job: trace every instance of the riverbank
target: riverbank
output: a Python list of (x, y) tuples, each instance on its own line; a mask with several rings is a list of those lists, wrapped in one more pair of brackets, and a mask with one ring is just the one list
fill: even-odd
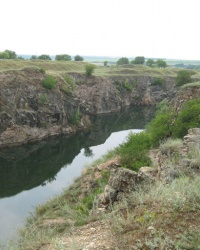
[[(83, 172), (82, 176), (76, 180), (72, 186), (61, 195), (54, 198), (43, 205), (38, 206), (35, 213), (28, 219), (25, 228), (21, 230), (21, 238), (13, 249), (46, 249), (44, 250), (70, 249), (173, 249), (198, 249), (199, 245), (200, 226), (200, 215), (199, 211), (200, 205), (200, 164), (199, 157), (200, 129), (191, 129), (183, 141), (179, 140), (169, 140), (164, 143), (156, 150), (150, 151), (150, 157), (152, 160), (149, 168), (141, 168), (138, 173), (121, 167), (121, 162), (120, 158), (116, 156), (116, 150), (112, 151), (100, 161), (95, 163)], [(117, 196), (111, 194), (117, 190)], [(109, 203), (104, 199), (109, 196)], [(128, 180), (124, 179), (128, 176)], [(132, 186), (132, 190), (128, 189)]]

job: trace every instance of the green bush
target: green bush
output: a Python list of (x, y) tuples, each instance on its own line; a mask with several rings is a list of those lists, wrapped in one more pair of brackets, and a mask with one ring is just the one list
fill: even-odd
[(148, 150), (151, 146), (151, 142), (150, 137), (146, 132), (140, 132), (142, 133), (134, 134), (130, 134), (127, 141), (121, 145), (116, 149), (116, 152), (120, 155), (123, 166), (133, 170), (138, 170), (140, 167), (145, 166), (149, 166), (151, 162), (149, 157), (146, 155)]
[(176, 84), (177, 86), (181, 86), (185, 84), (190, 83), (192, 82), (192, 78), (191, 77), (194, 73), (193, 71), (189, 70), (182, 70), (178, 72), (176, 79), (175, 78)]
[(85, 66), (86, 74), (87, 76), (91, 76), (93, 74), (96, 67), (94, 64), (88, 64)]
[(172, 135), (172, 129), (173, 131), (172, 123), (174, 115), (173, 109), (168, 111), (164, 111), (159, 113), (158, 112), (155, 118), (147, 125), (147, 132), (150, 134), (153, 147), (154, 146), (158, 146), (160, 142), (169, 137)]
[(200, 127), (200, 101), (199, 99), (195, 99), (189, 101), (184, 104), (180, 113), (179, 112), (176, 120), (174, 124), (173, 131), (173, 137), (181, 138), (187, 134), (188, 129), (198, 127)]
[(56, 80), (53, 76), (49, 75), (45, 78), (45, 79), (42, 84), (44, 85), (42, 86), (48, 89), (53, 89), (56, 85)]

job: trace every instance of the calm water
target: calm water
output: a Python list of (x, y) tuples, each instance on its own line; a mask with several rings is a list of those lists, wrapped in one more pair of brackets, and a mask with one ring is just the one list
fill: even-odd
[(0, 239), (4, 240), (15, 236), (18, 227), (22, 226), (25, 219), (34, 209), (38, 204), (43, 203), (48, 199), (54, 195), (62, 192), (62, 190), (70, 185), (76, 177), (80, 176), (82, 169), (87, 165), (103, 155), (109, 150), (114, 148), (125, 140), (130, 131), (136, 133), (140, 131), (151, 118), (155, 111), (151, 109), (127, 109), (121, 113), (97, 116), (93, 117), (94, 127), (89, 131), (72, 136), (70, 138), (62, 137), (57, 137), (38, 143), (10, 149), (1, 149), (0, 154)]

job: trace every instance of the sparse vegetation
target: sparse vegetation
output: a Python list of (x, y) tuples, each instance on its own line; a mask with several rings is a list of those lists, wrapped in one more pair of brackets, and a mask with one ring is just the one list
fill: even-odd
[(72, 94), (75, 89), (75, 84), (73, 79), (70, 75), (66, 75), (64, 76), (65, 82), (65, 84), (62, 84), (61, 89), (67, 94)]

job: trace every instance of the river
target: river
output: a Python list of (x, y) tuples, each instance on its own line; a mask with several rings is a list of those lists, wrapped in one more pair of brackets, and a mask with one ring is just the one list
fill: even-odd
[(0, 241), (5, 241), (16, 236), (17, 229), (22, 226), (27, 216), (32, 212), (37, 205), (43, 203), (54, 195), (61, 193), (63, 189), (68, 187), (81, 173), (84, 167), (99, 158), (109, 150), (114, 148), (123, 142), (131, 131), (134, 133), (140, 132), (144, 128), (146, 124), (154, 115), (154, 109), (150, 108), (129, 108), (120, 113), (106, 114), (93, 117), (93, 125), (91, 129), (86, 132), (79, 133), (70, 137), (58, 136), (41, 142), (13, 148), (0, 150), (0, 237)]

